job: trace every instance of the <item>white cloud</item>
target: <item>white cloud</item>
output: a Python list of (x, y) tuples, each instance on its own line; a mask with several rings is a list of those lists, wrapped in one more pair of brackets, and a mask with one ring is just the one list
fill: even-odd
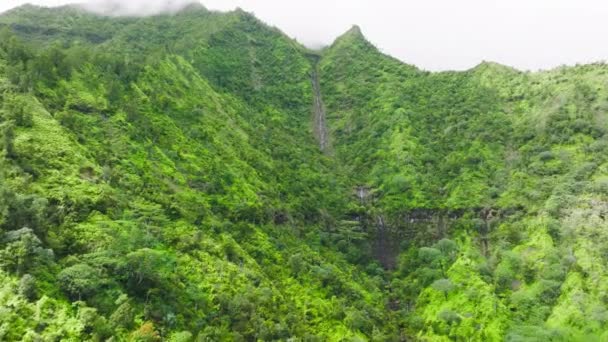
[(119, 16), (143, 16), (154, 15), (162, 13), (173, 13), (179, 11), (189, 4), (197, 1), (193, 0), (161, 0), (135, 1), (107, 0), (97, 0), (95, 1), (90, 1), (84, 4), (83, 7), (93, 12), (94, 12), (106, 15)]
[[(490, 60), (524, 69), (550, 68), (562, 64), (584, 63), (608, 59), (608, 44), (604, 43), (608, 32), (608, 2), (598, 0), (366, 0), (203, 0), (203, 4), (209, 8), (227, 10), (238, 6), (254, 13), (263, 20), (278, 27), (307, 45), (327, 44), (353, 24), (359, 24), (368, 38), (382, 50), (404, 61), (430, 70), (465, 69), (472, 67), (483, 60)], [(115, 3), (119, 2), (128, 12), (146, 14), (157, 12), (167, 4), (167, 0), (138, 1), (125, 1), (109, 0)], [(0, 11), (27, 2), (18, 0), (5, 0), (0, 3)], [(56, 0), (38, 0), (33, 3), (55, 5), (71, 2)], [(167, 8), (173, 9), (184, 1), (174, 0)]]

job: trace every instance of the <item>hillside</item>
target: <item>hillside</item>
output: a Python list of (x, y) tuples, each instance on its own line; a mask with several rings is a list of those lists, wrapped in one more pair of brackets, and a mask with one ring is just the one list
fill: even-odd
[(311, 51), (242, 10), (223, 13), (192, 5), (174, 14), (145, 17), (102, 17), (71, 6), (50, 9), (27, 5), (0, 15), (0, 340), (135, 340), (156, 341), (277, 340), (334, 341), (351, 340), (600, 341), (608, 338), (606, 213), (608, 209), (608, 65), (582, 65), (529, 74), (487, 61), (466, 72), (429, 73), (380, 53), (355, 26), (322, 51)]
[(561, 68), (539, 73), (525, 73), (492, 63), (483, 63), (470, 71), (433, 73), (423, 72), (381, 54), (354, 29), (336, 42), (325, 54), (321, 75), (328, 112), (332, 113), (331, 128), (342, 163), (348, 166), (360, 184), (375, 191), (367, 208), (368, 224), (379, 240), (400, 241), (387, 258), (385, 244), (377, 254), (398, 268), (391, 275), (391, 297), (400, 303), (403, 325), (425, 340), (472, 338), (476, 340), (603, 340), (606, 336), (601, 312), (606, 312), (600, 283), (606, 272), (603, 259), (606, 198), (605, 193), (608, 66), (602, 64)]

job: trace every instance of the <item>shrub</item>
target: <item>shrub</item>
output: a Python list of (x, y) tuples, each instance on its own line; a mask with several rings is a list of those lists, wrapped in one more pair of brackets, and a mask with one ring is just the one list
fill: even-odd
[(86, 264), (76, 264), (76, 265), (66, 268), (59, 273), (58, 278), (61, 287), (71, 298), (80, 300), (83, 297), (88, 297), (94, 294), (102, 288), (104, 281), (102, 280), (100, 271)]

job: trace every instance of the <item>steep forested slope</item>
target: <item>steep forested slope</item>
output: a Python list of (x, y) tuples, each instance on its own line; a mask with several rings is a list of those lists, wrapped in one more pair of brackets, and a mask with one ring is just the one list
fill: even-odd
[[(119, 340), (511, 340), (602, 340), (606, 338), (606, 221), (608, 186), (608, 66), (601, 64), (561, 68), (539, 73), (522, 72), (488, 62), (466, 72), (428, 73), (382, 54), (354, 27), (321, 52), (311, 52), (242, 10), (219, 14), (194, 4), (175, 14), (140, 18), (96, 16), (73, 6), (51, 9), (25, 6), (0, 15), (0, 256), (0, 340), (104, 340), (112, 336)], [(325, 109), (325, 128), (314, 114), (316, 107)], [(326, 148), (314, 139), (326, 128)]]
[(333, 135), (342, 163), (350, 167), (360, 186), (372, 190), (365, 216), (376, 239), (399, 240), (401, 254), (393, 277), (391, 298), (399, 303), (404, 327), (423, 339), (530, 340), (600, 340), (605, 338), (606, 301), (601, 298), (605, 259), (599, 251), (603, 250), (606, 202), (605, 182), (608, 112), (608, 66), (601, 64), (561, 68), (541, 73), (525, 73), (491, 63), (483, 63), (468, 72), (425, 73), (381, 54), (354, 28), (338, 40), (325, 54), (321, 74)]
[[(37, 338), (103, 339), (113, 335), (129, 339), (238, 339), (284, 339), (294, 336), (327, 339), (371, 333), (384, 316), (380, 280), (359, 271), (318, 239), (323, 226), (331, 224), (348, 201), (348, 192), (331, 171), (334, 163), (319, 152), (309, 122), (312, 97), (308, 61), (293, 42), (244, 13), (213, 14), (199, 7), (174, 16), (122, 20), (97, 32), (107, 39), (86, 42), (72, 32), (114, 19), (101, 18), (69, 8), (52, 10), (24, 7), (2, 17), (21, 39), (4, 30), (2, 41), (2, 211), (2, 339)], [(205, 33), (206, 37), (187, 36), (180, 42), (167, 37), (186, 29)], [(30, 44), (37, 32), (44, 32), (45, 48)], [(56, 24), (71, 23), (69, 29), (45, 30)], [(219, 28), (212, 32), (210, 20)]]

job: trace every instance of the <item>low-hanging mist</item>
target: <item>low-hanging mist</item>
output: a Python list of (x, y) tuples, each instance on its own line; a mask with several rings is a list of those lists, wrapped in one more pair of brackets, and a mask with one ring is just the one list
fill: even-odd
[(98, 14), (110, 16), (146, 16), (162, 14), (172, 14), (177, 12), (190, 5), (200, 5), (200, 2), (193, 0), (157, 0), (135, 1), (107, 0), (93, 0), (81, 4), (81, 7), (87, 10)]

